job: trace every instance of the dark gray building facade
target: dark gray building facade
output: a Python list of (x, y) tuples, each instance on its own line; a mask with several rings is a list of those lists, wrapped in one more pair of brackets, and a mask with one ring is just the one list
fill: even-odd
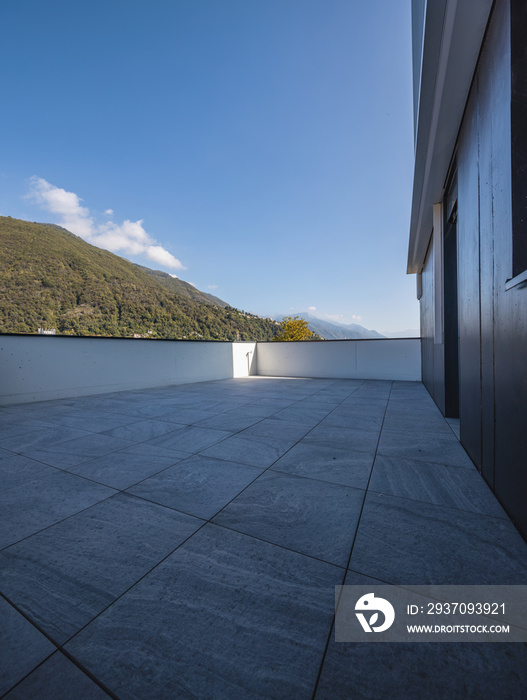
[(460, 417), (461, 443), (522, 534), (527, 537), (527, 2), (520, 0), (412, 0), (415, 139), (415, 167), (408, 264), (408, 273), (416, 273), (421, 320), (423, 382), (446, 417)]

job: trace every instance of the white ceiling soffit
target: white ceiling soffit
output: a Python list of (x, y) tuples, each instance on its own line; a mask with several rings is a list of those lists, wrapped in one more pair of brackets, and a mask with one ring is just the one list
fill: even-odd
[(417, 273), (422, 270), (432, 228), (432, 209), (434, 204), (441, 201), (444, 185), (488, 20), (493, 0), (428, 0), (426, 9), (419, 106), (415, 150), (414, 180), (407, 273)]

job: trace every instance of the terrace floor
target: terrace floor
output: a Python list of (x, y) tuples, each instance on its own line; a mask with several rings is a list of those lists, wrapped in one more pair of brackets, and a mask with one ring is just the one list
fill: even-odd
[(457, 441), (455, 424), (446, 423), (421, 383), (379, 381), (265, 378), (255, 377), (18, 405), (0, 408), (0, 470), (3, 487), (0, 508), (2, 669), (0, 691), (8, 698), (144, 698), (150, 700), (181, 698), (515, 698), (523, 696), (527, 681), (527, 648), (521, 644), (350, 644), (333, 642), (334, 586), (344, 583), (441, 584), (524, 584), (527, 580), (527, 547)]

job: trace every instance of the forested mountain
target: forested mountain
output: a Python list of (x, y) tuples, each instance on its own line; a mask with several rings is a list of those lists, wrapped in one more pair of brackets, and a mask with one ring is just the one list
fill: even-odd
[(189, 284), (160, 271), (154, 271), (132, 263), (118, 256), (89, 244), (77, 236), (56, 225), (32, 223), (7, 217), (0, 217), (0, 332), (37, 333), (38, 328), (56, 328), (57, 334), (129, 337), (135, 334), (151, 338), (241, 340), (270, 340), (279, 331), (276, 322), (239, 311), (217, 298), (199, 291)]

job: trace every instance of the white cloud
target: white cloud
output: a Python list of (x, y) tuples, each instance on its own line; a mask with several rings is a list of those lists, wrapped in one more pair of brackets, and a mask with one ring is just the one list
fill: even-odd
[(352, 315), (353, 322), (354, 321), (358, 322), (362, 321), (362, 316), (360, 315)]
[(314, 311), (313, 312), (317, 310), (317, 307), (315, 306), (311, 306), (306, 310), (310, 311)]
[(207, 285), (209, 289), (214, 290), (218, 288), (218, 285), (214, 284), (210, 285)]
[[(100, 224), (96, 224), (88, 209), (81, 205), (82, 200), (76, 194), (57, 187), (40, 178), (33, 176), (30, 181), (30, 192), (28, 196), (43, 208), (59, 217), (58, 223), (68, 230), (94, 245), (108, 250), (115, 253), (143, 256), (161, 266), (176, 269), (185, 269), (181, 262), (168, 251), (158, 244), (143, 228), (143, 220), (134, 221), (126, 220), (120, 224), (110, 221)], [(104, 213), (109, 216), (113, 216), (113, 210), (107, 209)]]

